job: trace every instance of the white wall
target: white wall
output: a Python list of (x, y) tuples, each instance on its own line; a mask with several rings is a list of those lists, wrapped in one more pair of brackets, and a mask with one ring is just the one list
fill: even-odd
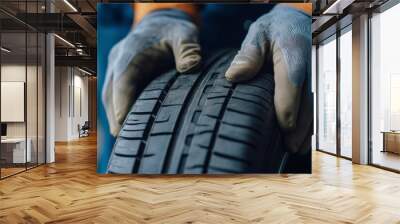
[[(83, 125), (85, 121), (88, 121), (88, 77), (86, 76), (82, 76), (83, 73), (78, 73), (80, 74), (76, 75), (76, 71), (75, 69), (74, 81), (73, 86), (74, 84), (74, 103), (75, 105), (73, 109), (75, 110), (74, 116), (72, 122), (72, 135), (78, 137), (78, 130), (77, 128), (78, 124)], [(80, 103), (78, 102), (80, 99)]]
[[(1, 82), (12, 82), (16, 81), (21, 82), (26, 82), (25, 78), (27, 70), (28, 82), (29, 87), (35, 86), (32, 88), (27, 88), (27, 103), (27, 107), (28, 137), (30, 133), (30, 128), (36, 131), (36, 119), (37, 121), (36, 109), (37, 105), (36, 80), (31, 77), (36, 77), (36, 66), (28, 66), (16, 64), (6, 64), (1, 66)], [(26, 122), (7, 122), (7, 133), (8, 137), (25, 137), (25, 130)], [(1, 110), (6, 110), (9, 108), (1, 108)]]
[[(7, 64), (9, 65), (2, 65), (1, 68), (1, 81), (16, 81), (25, 82), (26, 69), (25, 65), (11, 64)], [(9, 122), (11, 123), (7, 123), (7, 137), (25, 137), (25, 122)], [(8, 108), (1, 108), (1, 110), (5, 110)], [(27, 70), (30, 70), (29, 66)]]
[(69, 71), (67, 67), (56, 67), (55, 70), (55, 141), (64, 141), (68, 140), (68, 119), (69, 115), (68, 108), (69, 107), (68, 102), (69, 98), (68, 94), (69, 90), (68, 91), (70, 81), (69, 80), (68, 71)]
[(55, 107), (55, 141), (68, 141), (79, 138), (78, 125), (83, 125), (85, 121), (88, 121), (88, 77), (75, 68), (69, 67), (56, 67), (56, 76)]

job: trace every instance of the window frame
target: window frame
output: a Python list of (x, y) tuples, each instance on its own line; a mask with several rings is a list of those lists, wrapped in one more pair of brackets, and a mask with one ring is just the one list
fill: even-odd
[[(352, 160), (353, 158), (342, 155), (341, 150), (341, 130), (340, 107), (340, 102), (341, 104), (340, 97), (341, 72), (340, 61), (340, 37), (348, 32), (352, 32), (352, 23), (350, 23), (341, 28), (336, 30), (336, 32), (330, 35), (324, 39), (318, 41), (316, 45), (316, 70), (315, 68), (316, 74), (316, 107), (315, 105), (316, 111), (316, 151), (322, 152), (348, 160)], [(320, 101), (319, 90), (320, 85), (319, 62), (319, 55), (318, 50), (321, 44), (329, 42), (331, 41), (336, 41), (336, 62), (335, 60), (336, 66), (336, 149), (335, 153), (330, 152), (326, 150), (320, 148), (319, 137), (320, 130), (319, 129), (319, 121), (320, 123), (319, 114), (319, 109), (318, 105)]]

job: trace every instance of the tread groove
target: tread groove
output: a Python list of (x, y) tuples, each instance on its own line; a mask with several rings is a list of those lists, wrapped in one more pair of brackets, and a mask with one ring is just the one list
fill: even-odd
[(213, 150), (217, 137), (223, 116), (227, 108), (229, 102), (233, 94), (233, 92), (236, 86), (236, 84), (232, 84), (232, 85), (229, 89), (229, 91), (227, 96), (224, 101), (218, 117), (215, 127), (215, 131), (212, 136), (211, 139), (210, 144), (210, 148), (207, 153), (204, 167), (202, 173), (207, 173), (209, 168), (211, 157), (212, 153), (213, 155)]
[[(190, 128), (193, 125), (197, 126), (196, 122), (201, 112), (202, 108), (201, 108), (205, 101), (202, 101), (202, 97), (207, 95), (207, 92), (212, 85), (209, 84), (210, 81), (215, 82), (218, 73), (214, 72), (212, 68), (217, 67), (221, 64), (228, 60), (226, 56), (222, 63), (220, 57), (224, 55), (222, 51), (219, 54), (213, 57), (210, 61), (210, 63), (205, 66), (205, 71), (200, 78), (201, 81), (198, 82), (197, 91), (194, 91), (191, 97), (191, 101), (188, 103), (185, 116), (187, 116), (182, 121), (182, 126), (186, 124), (186, 128), (181, 128), (176, 138), (177, 140), (173, 142), (174, 151), (171, 155), (168, 161), (168, 170), (165, 172), (173, 172), (176, 170), (177, 173), (182, 173), (187, 157), (190, 146), (192, 142), (193, 137), (193, 133), (190, 132)], [(202, 134), (206, 133), (210, 131), (206, 131), (199, 133)], [(180, 148), (175, 146), (180, 143)], [(186, 137), (191, 136), (189, 139)]]
[(244, 159), (240, 158), (227, 154), (219, 152), (214, 152), (214, 155), (217, 156), (227, 159), (232, 160), (238, 161), (247, 165), (250, 165), (250, 162)]
[(243, 84), (245, 85), (258, 88), (263, 90), (269, 93), (272, 92), (270, 90), (264, 87), (262, 87), (258, 85), (251, 84), (247, 83), (248, 84)]
[(227, 111), (229, 111), (241, 114), (246, 116), (250, 116), (255, 118), (263, 122), (265, 122), (265, 121), (262, 117), (254, 115), (254, 114), (249, 113), (242, 111), (237, 110), (232, 108), (227, 108)]
[[(207, 78), (211, 77), (212, 75), (208, 68), (210, 67), (214, 67), (218, 64), (218, 59), (220, 59), (220, 55), (215, 55), (205, 67), (204, 72), (201, 72), (199, 76), (195, 81), (185, 99), (181, 109), (178, 116), (178, 121), (177, 119), (178, 124), (175, 124), (174, 131), (175, 135), (173, 135), (170, 143), (167, 149), (166, 159), (165, 159), (162, 170), (162, 173), (167, 173), (170, 168), (171, 162), (174, 152), (171, 151), (175, 149), (179, 138), (183, 138), (182, 134), (183, 126), (186, 122), (190, 121), (191, 123), (192, 119), (187, 120), (188, 117), (186, 112), (190, 111), (190, 107), (195, 101), (197, 105), (197, 103), (194, 98), (195, 94), (199, 94), (197, 90), (202, 86), (202, 93), (206, 89), (207, 85)], [(181, 160), (183, 156), (179, 155), (179, 160)], [(196, 110), (192, 111), (193, 115), (195, 115)], [(182, 154), (188, 153), (184, 151)], [(179, 170), (179, 162), (178, 164), (178, 172)], [(223, 55), (222, 52), (219, 54)]]
[[(167, 83), (166, 87), (165, 87), (160, 96), (155, 106), (152, 114), (156, 114), (158, 113), (163, 101), (165, 100), (168, 92), (173, 84), (177, 79), (177, 75), (174, 75)], [(143, 156), (146, 145), (146, 141), (142, 141), (139, 146), (137, 157), (138, 159), (135, 161), (133, 169), (133, 173), (137, 173), (140, 166), (141, 161), (141, 157)], [(155, 122), (156, 118), (156, 116), (150, 116), (149, 120), (143, 135), (143, 140), (147, 140), (150, 134), (150, 132)]]
[(230, 137), (231, 136), (222, 135), (218, 135), (219, 138), (231, 141), (232, 142), (238, 142), (236, 143), (244, 144), (250, 147), (250, 148), (254, 148), (257, 146), (252, 143), (245, 141)]
[(252, 127), (243, 125), (231, 123), (226, 121), (222, 121), (223, 124), (228, 125), (233, 127), (237, 127), (247, 129), (253, 131), (253, 132), (258, 134), (261, 135), (263, 134), (260, 132), (261, 131), (257, 129)]
[(204, 77), (206, 73), (202, 73), (197, 78), (194, 83), (192, 87), (187, 95), (178, 114), (178, 118), (174, 128), (174, 135), (172, 135), (172, 139), (169, 145), (166, 150), (167, 150), (166, 155), (164, 159), (164, 162), (161, 173), (167, 173), (169, 168), (173, 151), (172, 153), (173, 148), (175, 148), (177, 140), (177, 139), (180, 135), (185, 119), (181, 119), (186, 116), (186, 113), (193, 100), (193, 96), (196, 92), (196, 91), (203, 80), (202, 78)]
[(265, 97), (258, 95), (246, 92), (241, 91), (238, 89), (237, 88), (236, 93), (239, 95), (246, 95), (258, 98), (268, 103), (269, 103), (268, 101)]
[(233, 99), (235, 99), (250, 103), (251, 103), (258, 106), (259, 107), (260, 107), (265, 110), (268, 110), (262, 105), (260, 105), (260, 102), (258, 102), (251, 100), (243, 98), (236, 96), (232, 96)]

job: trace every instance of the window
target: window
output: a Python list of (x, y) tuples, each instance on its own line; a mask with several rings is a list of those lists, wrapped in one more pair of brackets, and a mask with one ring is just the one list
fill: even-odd
[(340, 39), (340, 154), (345, 157), (352, 158), (352, 38), (351, 25), (343, 30)]
[(399, 4), (381, 13), (374, 14), (371, 20), (371, 77), (370, 119), (371, 123), (370, 137), (372, 142), (371, 157), (373, 164), (397, 170), (400, 170), (400, 102), (399, 98), (400, 94), (400, 64), (398, 59), (400, 50), (400, 33), (397, 28), (400, 20), (400, 4)]
[(317, 74), (316, 67), (317, 69), (316, 54), (316, 47), (314, 44), (312, 47), (312, 85), (313, 99), (314, 105), (313, 118), (314, 120), (313, 125), (313, 129), (314, 131), (312, 137), (312, 148), (313, 150), (317, 149), (316, 142), (316, 137), (317, 127), (316, 129), (317, 121), (317, 114), (316, 116), (317, 111), (316, 107), (317, 103), (316, 89), (317, 79)]
[(336, 153), (336, 83), (336, 75), (337, 77), (336, 68), (336, 36), (333, 36), (324, 43), (320, 44), (318, 50), (318, 101), (317, 105), (318, 109), (318, 149), (332, 153)]

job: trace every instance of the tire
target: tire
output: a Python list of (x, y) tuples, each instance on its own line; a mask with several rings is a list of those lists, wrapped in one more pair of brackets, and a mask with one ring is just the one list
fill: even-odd
[(225, 79), (224, 74), (233, 58), (235, 51), (224, 51), (207, 60), (200, 73), (180, 75), (175, 71), (171, 71), (156, 78), (145, 88), (131, 109), (116, 140), (108, 165), (108, 173), (128, 174), (132, 173), (151, 174), (185, 174), (222, 173), (277, 173), (281, 171), (285, 160), (280, 131), (277, 124), (273, 101), (274, 84), (272, 75), (262, 71), (256, 78), (246, 83), (234, 84)]

